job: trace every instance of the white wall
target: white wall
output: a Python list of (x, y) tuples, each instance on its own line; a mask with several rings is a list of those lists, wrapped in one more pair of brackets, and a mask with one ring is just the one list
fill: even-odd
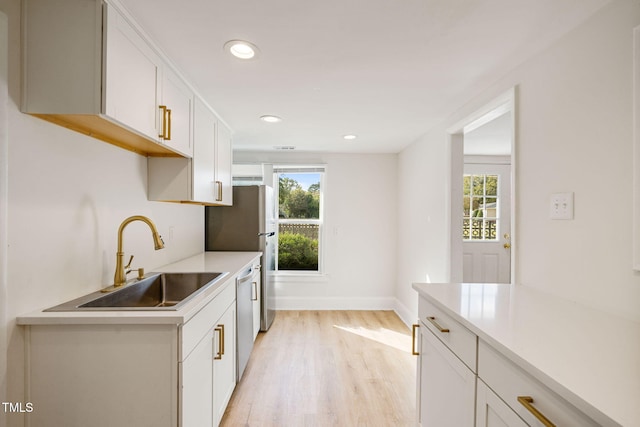
[[(640, 320), (640, 276), (632, 271), (631, 235), (632, 215), (632, 29), (640, 23), (640, 3), (632, 0), (616, 0), (547, 49), (512, 71), (505, 73), (505, 77), (453, 114), (449, 120), (430, 132), (399, 155), (400, 210), (398, 215), (399, 259), (397, 294), (401, 304), (416, 313), (416, 294), (411, 289), (411, 282), (429, 280), (436, 282), (448, 279), (447, 265), (448, 261), (447, 235), (440, 230), (446, 225), (448, 193), (446, 179), (449, 173), (449, 155), (446, 129), (510, 88), (517, 85), (517, 241), (517, 283), (532, 287), (635, 320)], [(549, 200), (552, 192), (575, 192), (575, 219), (570, 221), (549, 220)], [(418, 191), (424, 183), (431, 183), (425, 191)]]
[[(165, 239), (166, 249), (154, 251), (151, 233), (146, 225), (140, 222), (131, 223), (124, 232), (124, 251), (135, 256), (133, 265), (150, 271), (159, 266), (201, 252), (204, 248), (203, 228), (205, 208), (197, 206), (150, 202), (146, 198), (146, 158), (105, 143), (62, 128), (19, 112), (20, 85), (19, 16), (20, 0), (0, 0), (0, 8), (9, 16), (9, 91), (7, 132), (9, 149), (8, 177), (8, 231), (6, 259), (7, 263), (7, 311), (5, 320), (0, 317), (0, 328), (8, 334), (8, 371), (0, 365), (0, 381), (7, 376), (9, 401), (23, 402), (23, 329), (15, 325), (15, 318), (22, 314), (57, 304), (108, 285), (113, 281), (118, 226), (127, 216), (141, 214), (152, 219)], [(22, 425), (22, 415), (8, 415), (8, 425)]]
[(238, 151), (234, 153), (234, 162), (259, 162), (281, 164), (326, 164), (324, 199), (324, 248), (325, 276), (307, 281), (304, 277), (278, 278), (276, 283), (277, 309), (395, 309), (394, 289), (395, 285), (396, 223), (397, 156), (393, 154), (320, 154), (299, 152), (263, 153)]

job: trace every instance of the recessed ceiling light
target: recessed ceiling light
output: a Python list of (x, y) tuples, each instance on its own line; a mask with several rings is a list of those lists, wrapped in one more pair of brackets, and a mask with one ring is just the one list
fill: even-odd
[(348, 134), (343, 136), (343, 139), (348, 140), (353, 140), (357, 138), (357, 135), (352, 134)]
[(245, 59), (245, 60), (254, 58), (258, 52), (258, 48), (253, 44), (247, 41), (241, 40), (232, 40), (225, 43), (224, 48), (227, 52), (240, 59)]
[(269, 123), (277, 123), (282, 121), (282, 118), (272, 115), (264, 115), (260, 117), (261, 120), (266, 122)]

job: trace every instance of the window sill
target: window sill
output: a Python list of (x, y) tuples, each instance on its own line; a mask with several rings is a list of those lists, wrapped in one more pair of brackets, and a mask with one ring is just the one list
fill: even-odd
[(328, 282), (328, 276), (325, 274), (317, 272), (276, 272), (274, 275), (275, 282), (284, 283), (291, 283), (295, 282), (300, 283), (300, 282), (311, 283), (317, 282), (318, 283), (324, 283)]

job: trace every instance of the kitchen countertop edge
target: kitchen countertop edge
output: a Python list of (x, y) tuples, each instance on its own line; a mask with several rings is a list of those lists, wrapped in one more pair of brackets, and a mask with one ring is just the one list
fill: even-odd
[[(608, 426), (640, 425), (640, 411), (636, 404), (640, 397), (640, 379), (637, 375), (638, 367), (628, 362), (640, 359), (640, 324), (623, 318), (521, 285), (499, 284), (427, 283), (414, 283), (413, 288), (422, 296), (466, 327), (491, 346), (563, 398), (600, 424)], [(527, 335), (533, 327), (546, 331), (552, 324), (560, 331), (583, 334), (587, 331), (595, 338), (589, 346), (569, 345), (547, 357), (538, 349), (549, 344), (536, 337), (527, 342)], [(462, 293), (468, 294), (471, 287), (478, 289), (485, 287), (495, 287), (499, 295), (496, 299), (496, 311), (504, 313), (488, 319), (488, 315), (474, 316), (462, 307), (479, 306), (480, 302), (467, 295), (468, 300), (461, 304)], [(620, 363), (597, 364), (605, 372), (593, 384), (586, 387), (580, 377), (592, 372), (591, 367), (600, 361), (594, 356), (586, 360), (585, 352), (604, 346), (609, 346), (614, 340), (623, 344), (627, 353), (618, 348), (611, 348), (611, 353), (620, 353)], [(620, 378), (626, 368), (630, 383), (621, 392), (619, 383), (609, 378)], [(617, 323), (624, 325), (613, 339), (605, 326)], [(577, 323), (589, 318), (588, 326)], [(562, 372), (562, 378), (558, 378), (557, 372)], [(616, 354), (609, 354), (610, 358), (616, 358)]]
[(172, 324), (177, 325), (184, 324), (230, 284), (231, 280), (241, 272), (253, 264), (262, 254), (261, 252), (246, 252), (213, 251), (209, 252), (203, 252), (151, 270), (155, 272), (228, 272), (229, 274), (219, 282), (201, 294), (197, 295), (178, 310), (156, 311), (151, 310), (129, 311), (124, 310), (102, 311), (85, 311), (47, 312), (40, 310), (17, 317), (17, 324), (25, 326), (39, 325), (126, 324)]

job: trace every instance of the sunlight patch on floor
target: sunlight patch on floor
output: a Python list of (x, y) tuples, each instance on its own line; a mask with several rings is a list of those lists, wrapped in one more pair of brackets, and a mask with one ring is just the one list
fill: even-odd
[(372, 329), (361, 327), (347, 327), (336, 325), (334, 325), (335, 328), (352, 333), (357, 335), (380, 343), (397, 349), (407, 353), (411, 353), (411, 336), (384, 328)]

